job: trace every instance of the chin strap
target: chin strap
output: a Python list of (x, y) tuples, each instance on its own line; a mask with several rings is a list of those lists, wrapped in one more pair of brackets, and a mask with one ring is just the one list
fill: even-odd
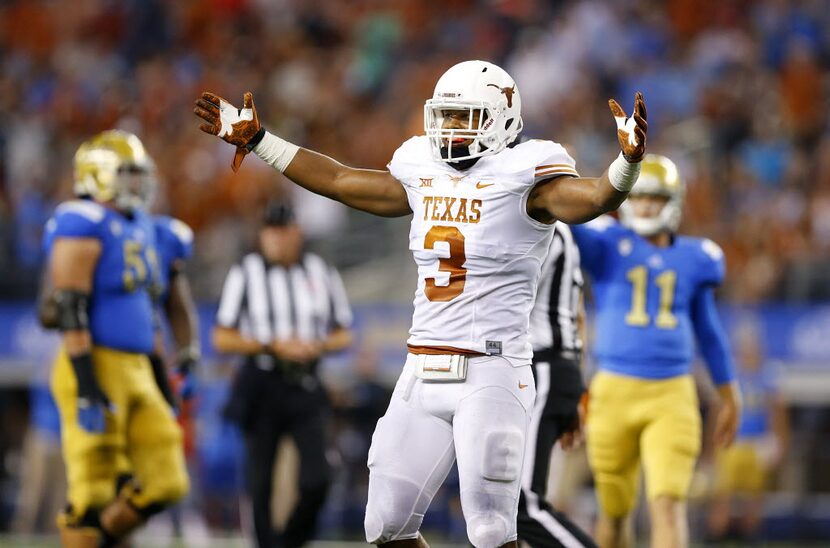
[[(468, 169), (477, 163), (481, 158), (481, 156), (472, 158), (456, 161), (452, 161), (446, 163), (458, 171), (462, 171)], [(445, 146), (440, 149), (442, 158), (449, 158), (449, 147)]]

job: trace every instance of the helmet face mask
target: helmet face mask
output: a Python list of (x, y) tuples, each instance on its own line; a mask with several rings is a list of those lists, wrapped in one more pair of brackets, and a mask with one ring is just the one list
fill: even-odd
[(74, 191), (76, 195), (89, 197), (99, 202), (111, 202), (119, 209), (126, 211), (148, 208), (154, 198), (157, 185), (154, 162), (147, 154), (141, 141), (133, 134), (118, 130), (109, 130), (94, 136), (80, 146), (74, 157), (75, 177)]
[[(682, 208), (685, 191), (685, 187), (673, 162), (664, 156), (649, 154), (642, 161), (640, 176), (629, 194), (629, 198), (621, 204), (619, 211), (622, 224), (632, 229), (641, 236), (648, 237), (664, 232), (673, 233), (678, 230), (682, 215)], [(652, 196), (663, 197), (665, 201), (658, 214), (643, 214), (642, 208), (633, 204), (631, 199), (640, 196)]]
[[(426, 135), (429, 139), (434, 160), (454, 162), (476, 158), (501, 151), (517, 137), (522, 128), (521, 112), (521, 100), (515, 83), (505, 71), (494, 64), (483, 61), (466, 61), (450, 68), (438, 81), (432, 98), (426, 101), (424, 108), (424, 126)], [(468, 111), (466, 129), (448, 122), (449, 111)]]

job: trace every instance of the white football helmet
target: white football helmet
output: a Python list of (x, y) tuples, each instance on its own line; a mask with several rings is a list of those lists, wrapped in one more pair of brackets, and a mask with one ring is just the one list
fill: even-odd
[(78, 197), (88, 196), (100, 202), (113, 201), (119, 208), (127, 210), (147, 208), (155, 196), (157, 184), (155, 164), (136, 135), (122, 130), (108, 130), (94, 136), (80, 145), (74, 157), (75, 178), (74, 192)]
[(647, 154), (642, 161), (640, 175), (630, 192), (628, 196), (647, 195), (665, 196), (669, 199), (656, 217), (644, 217), (636, 215), (632, 206), (628, 200), (624, 201), (619, 208), (621, 223), (643, 236), (651, 236), (664, 231), (671, 232), (676, 232), (681, 221), (682, 209), (685, 192), (685, 186), (674, 163), (665, 156), (653, 154)]
[[(516, 84), (509, 74), (497, 65), (484, 61), (476, 60), (462, 62), (453, 66), (443, 74), (437, 83), (432, 98), (426, 101), (424, 109), (424, 126), (426, 135), (430, 140), (433, 155), (436, 160), (451, 162), (471, 159), (500, 152), (518, 136), (523, 126), (521, 115), (521, 100)], [(469, 123), (467, 129), (443, 129), (444, 112), (451, 110), (469, 110)], [(473, 139), (467, 150), (460, 151), (447, 144), (459, 139)], [(475, 119), (478, 123), (472, 128)]]

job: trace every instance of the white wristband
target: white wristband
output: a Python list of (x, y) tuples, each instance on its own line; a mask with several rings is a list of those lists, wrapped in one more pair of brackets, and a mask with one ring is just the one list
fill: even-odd
[(300, 147), (284, 140), (277, 136), (271, 133), (266, 131), (261, 141), (253, 148), (253, 152), (264, 161), (279, 171), (283, 173), (293, 159)]
[(612, 186), (620, 192), (629, 192), (636, 182), (639, 176), (641, 167), (641, 162), (631, 163), (626, 160), (621, 152), (618, 157), (611, 164), (608, 169), (608, 178)]

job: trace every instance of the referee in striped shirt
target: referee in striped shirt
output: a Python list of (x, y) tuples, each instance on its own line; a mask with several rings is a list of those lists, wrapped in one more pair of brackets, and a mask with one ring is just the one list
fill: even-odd
[[(336, 270), (316, 255), (303, 251), (303, 236), (290, 207), (282, 203), (270, 203), (266, 208), (263, 225), (259, 233), (260, 251), (249, 254), (230, 270), (224, 285), (213, 333), (213, 341), (217, 351), (245, 356), (235, 379), (224, 415), (239, 425), (245, 436), (247, 449), (246, 482), (253, 509), (255, 535), (260, 548), (301, 546), (313, 535), (318, 514), (324, 502), (331, 474), (325, 454), (328, 402), (316, 372), (319, 359), (327, 353), (343, 349), (350, 345), (352, 315), (341, 280)], [(279, 439), (286, 434), (292, 437), (298, 449), (300, 465), (298, 502), (283, 531), (276, 533), (271, 522), (272, 471)]]
[(580, 254), (567, 224), (559, 222), (556, 226), (548, 256), (543, 264), (535, 304), (530, 316), (530, 331), (534, 354), (532, 368), (536, 384), (537, 394), (529, 425), (522, 480), (518, 517), (518, 537), (534, 548), (561, 547), (572, 548), (597, 546), (588, 535), (545, 501), (551, 453), (558, 439), (566, 449), (578, 443), (581, 430), (579, 410), (580, 400), (585, 390), (580, 367), (582, 344), (580, 324), (583, 320), (582, 288), (583, 282), (580, 266)]

